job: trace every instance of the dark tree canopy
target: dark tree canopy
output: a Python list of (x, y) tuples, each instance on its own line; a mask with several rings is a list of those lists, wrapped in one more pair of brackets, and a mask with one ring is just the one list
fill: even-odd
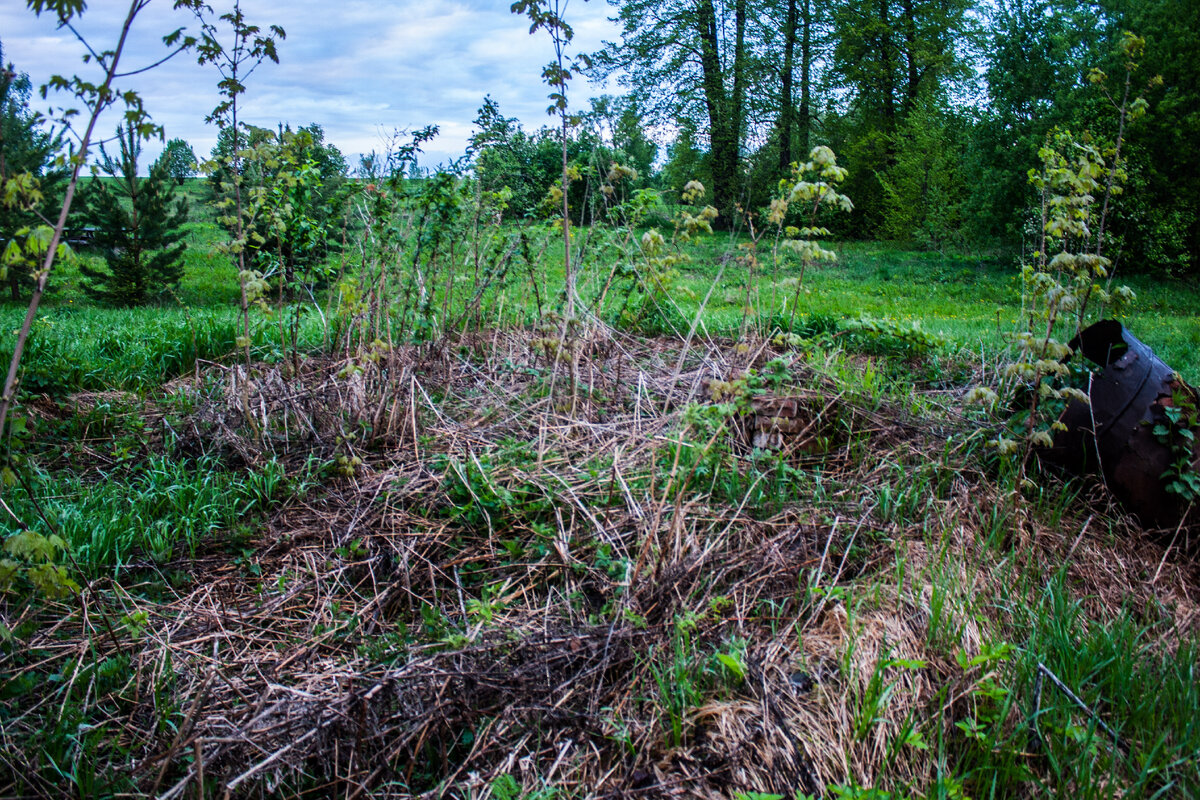
[[(45, 127), (41, 118), (30, 109), (31, 84), (28, 75), (18, 72), (12, 64), (4, 61), (2, 44), (0, 44), (0, 185), (17, 176), (27, 174), (35, 180), (42, 200), (30, 206), (12, 205), (0, 202), (0, 253), (21, 230), (41, 224), (52, 215), (60, 203), (60, 197), (67, 178), (67, 169), (54, 163), (61, 146), (61, 139)], [(18, 299), (22, 285), (33, 285), (27, 265), (7, 265), (4, 282), (8, 284), (12, 299)]]
[[(1147, 40), (1130, 88), (1132, 98), (1145, 90), (1150, 111), (1124, 130), (1123, 168), (1128, 174), (1127, 192), (1116, 200), (1110, 234), (1126, 269), (1184, 273), (1200, 268), (1200, 82), (1200, 4), (1163, 0), (1102, 0), (1083, 4), (1059, 0), (712, 0), (610, 0), (621, 35), (594, 54), (592, 78), (616, 77), (628, 88), (632, 106), (657, 130), (666, 131), (664, 185), (700, 178), (724, 216), (752, 213), (766, 205), (780, 176), (813, 145), (829, 144), (850, 173), (844, 190), (855, 199), (855, 213), (836, 224), (844, 233), (865, 238), (886, 237), (926, 246), (1019, 247), (1033, 199), (1026, 176), (1047, 136), (1057, 127), (1114, 142), (1125, 66), (1117, 44), (1126, 30)], [(1110, 76), (1098, 84), (1088, 79), (1094, 67)], [(1161, 87), (1147, 84), (1161, 75)]]

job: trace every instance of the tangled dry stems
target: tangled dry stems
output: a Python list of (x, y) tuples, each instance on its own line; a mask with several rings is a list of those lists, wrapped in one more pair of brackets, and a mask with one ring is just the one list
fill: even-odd
[[(549, 783), (583, 797), (727, 797), (734, 791), (812, 792), (850, 781), (922, 784), (935, 770), (930, 752), (891, 744), (907, 720), (940, 716), (947, 727), (977, 680), (929, 643), (931, 570), (952, 569), (959, 592), (946, 603), (963, 650), (972, 654), (1005, 622), (981, 615), (971, 597), (996, 595), (988, 573), (1002, 558), (982, 541), (988, 509), (1007, 500), (983, 472), (960, 472), (927, 507), (925, 522), (899, 525), (879, 513), (872, 488), (895, 480), (895, 469), (935, 461), (971, 427), (950, 410), (937, 419), (915, 419), (895, 403), (850, 394), (795, 357), (796, 392), (827, 402), (810, 435), (824, 437), (821, 451), (793, 442), (791, 463), (820, 466), (825, 495), (793, 498), (772, 514), (717, 500), (679, 466), (679, 448), (705, 448), (705, 436), (689, 435), (683, 412), (709, 379), (729, 379), (773, 354), (768, 346), (633, 340), (606, 333), (575, 345), (566, 360), (519, 332), (495, 332), (345, 361), (321, 360), (244, 369), (213, 366), (201, 378), (174, 386), (197, 401), (183, 434), (186, 446), (255, 464), (274, 456), (297, 468), (307, 458), (357, 457), (353, 472), (279, 508), (240, 559), (214, 547), (163, 570), (189, 574), (187, 589), (153, 603), (133, 580), (93, 582), (77, 604), (23, 609), (48, 621), (28, 644), (68, 681), (91, 680), (84, 701), (106, 710), (120, 747), (107, 764), (144, 791), (166, 799), (202, 795), (203, 786), (236, 797), (303, 788), (314, 796), (484, 796), (502, 774), (531, 792)], [(1053, 531), (1029, 516), (1011, 530), (1011, 557), (1062, 563), (1100, 618), (1135, 596), (1174, 609), (1179, 636), (1198, 630), (1194, 567), (1137, 536), (1113, 540), (1070, 518)], [(4, 725), (3, 770), (30, 780), (18, 742), (55, 709), (43, 695), (12, 711)], [(854, 603), (834, 591), (893, 569), (900, 558), (914, 581)], [(871, 680), (888, 658), (923, 664), (887, 670), (891, 700), (862, 719)], [(126, 656), (128, 679), (104, 691), (83, 664)], [(670, 711), (671, 682), (696, 681), (701, 698)], [(711, 655), (741, 647), (742, 675), (720, 671)], [(748, 456), (748, 442), (726, 431), (721, 442)], [(139, 629), (112, 623), (138, 611), (149, 616)]]

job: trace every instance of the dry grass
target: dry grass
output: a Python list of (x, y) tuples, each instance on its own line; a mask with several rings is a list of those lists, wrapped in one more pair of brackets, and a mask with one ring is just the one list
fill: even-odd
[[(821, 793), (830, 786), (928, 787), (938, 771), (938, 748), (904, 744), (908, 730), (951, 736), (993, 666), (962, 668), (954, 657), (1012, 635), (1007, 575), (1060, 568), (1098, 621), (1134, 601), (1174, 616), (1160, 648), (1198, 632), (1195, 564), (1149, 540), (1097, 503), (1079, 503), (1052, 526), (1039, 513), (1013, 513), (1003, 547), (988, 542), (989, 518), (1012, 500), (969, 451), (972, 425), (953, 410), (955, 397), (931, 393), (923, 400), (946, 408), (936, 417), (917, 419), (898, 398), (879, 398), (833, 382), (816, 358), (773, 352), (768, 343), (638, 341), (611, 334), (550, 346), (522, 332), (499, 332), (347, 360), (260, 367), (256, 374), (219, 366), (172, 387), (197, 399), (183, 436), (188, 446), (253, 464), (271, 455), (297, 465), (314, 453), (353, 472), (279, 509), (239, 557), (220, 546), (161, 570), (189, 576), (182, 589), (156, 596), (134, 580), (93, 582), (78, 604), (7, 610), (6, 625), (15, 630), (21, 614), (46, 620), (25, 645), (43, 659), (21, 669), (59, 673), (72, 690), (8, 701), (0, 762), (5, 784), (48, 796), (59, 792), (23, 745), (73, 696), (92, 709), (107, 737), (94, 756), (110, 779), (163, 798), (253, 795), (487, 797), (505, 774), (530, 794), (548, 786), (578, 797), (730, 797), (734, 792)], [(720, 501), (702, 458), (725, 447), (724, 463), (751, 475), (748, 432), (736, 424), (708, 436), (684, 411), (713, 379), (729, 380), (777, 355), (791, 360), (792, 393), (806, 398), (812, 424), (785, 445), (785, 462), (818, 482), (786, 496), (776, 509)], [(889, 500), (922, 465), (940, 465), (943, 483), (916, 513), (889, 513)], [(120, 680), (102, 681), (84, 664), (123, 658)], [(934, 592), (941, 592), (936, 623), (955, 634), (948, 644), (931, 635)], [(760, 477), (741, 479), (747, 500)]]

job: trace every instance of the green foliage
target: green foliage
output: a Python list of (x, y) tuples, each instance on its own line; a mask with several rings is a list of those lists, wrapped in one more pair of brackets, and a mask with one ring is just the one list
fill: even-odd
[[(473, 173), (483, 191), (498, 192), (507, 189), (512, 194), (504, 210), (504, 219), (551, 218), (562, 214), (563, 141), (561, 132), (545, 126), (531, 133), (525, 131), (516, 119), (503, 116), (497, 103), (489, 96), (485, 98), (474, 122), (476, 130), (472, 135), (468, 152), (473, 162)], [(604, 197), (595, 191), (605, 183), (606, 174), (614, 162), (627, 162), (627, 153), (619, 147), (611, 148), (603, 144), (597, 131), (591, 126), (580, 126), (568, 130), (565, 147), (569, 174), (567, 194), (568, 206), (583, 219), (601, 218), (607, 205)]]
[(174, 290), (182, 279), (183, 227), (189, 217), (186, 199), (174, 195), (166, 162), (161, 160), (152, 167), (147, 178), (138, 178), (138, 162), (141, 146), (132, 129), (118, 129), (119, 155), (114, 159), (102, 146), (100, 168), (110, 179), (93, 179), (84, 195), (85, 216), (95, 228), (93, 242), (103, 255), (107, 271), (83, 264), (80, 271), (88, 280), (83, 286), (89, 295), (108, 304), (125, 306), (140, 305)]
[(863, 740), (882, 718), (892, 696), (899, 685), (901, 673), (889, 677), (889, 671), (893, 672), (901, 670), (917, 670), (927, 667), (926, 663), (919, 660), (896, 658), (887, 653), (875, 663), (866, 686), (857, 698), (853, 712), (853, 734), (856, 740)]
[[(1200, 644), (1193, 635), (1177, 636), (1171, 624), (1146, 622), (1145, 608), (1124, 607), (1106, 621), (1091, 619), (1060, 573), (1041, 589), (1031, 605), (1027, 599), (1013, 605), (1029, 635), (1002, 660), (992, 662), (1001, 669), (982, 671), (1009, 687), (1007, 693), (988, 691), (980, 698), (979, 725), (967, 727), (983, 735), (963, 750), (959, 770), (970, 796), (979, 796), (1000, 779), (1013, 786), (1019, 781), (1035, 784), (1042, 794), (1057, 795), (1069, 791), (1099, 797), (1113, 796), (1116, 782), (1126, 796), (1192, 796), (1200, 789), (1200, 773), (1191, 755), (1200, 745), (1200, 732), (1192, 712), (1200, 701), (1200, 687), (1194, 678)], [(1043, 684), (1040, 706), (1033, 717), (1039, 663), (1045, 665), (1119, 736), (1128, 752), (1114, 742), (1086, 713), (1047, 680)], [(1033, 745), (1044, 755), (1039, 769), (1032, 775), (1023, 755)], [(1172, 637), (1174, 647), (1164, 650), (1154, 645), (1163, 636)], [(1030, 727), (1036, 723), (1039, 735), (1031, 740)], [(1023, 722), (1010, 726), (1015, 711)]]
[(54, 598), (62, 598), (78, 592), (81, 588), (70, 576), (65, 566), (56, 563), (61, 555), (69, 550), (67, 543), (57, 534), (44, 535), (33, 531), (25, 530), (8, 536), (4, 543), (4, 552), (9, 556), (0, 560), (0, 594), (11, 591), (22, 582), (28, 583), (39, 596)]
[(1200, 474), (1197, 470), (1198, 458), (1197, 435), (1200, 431), (1200, 410), (1195, 392), (1181, 388), (1173, 394), (1172, 403), (1162, 408), (1163, 419), (1153, 426), (1153, 435), (1171, 450), (1171, 464), (1162, 476), (1168, 492), (1178, 495), (1186, 503), (1194, 506), (1200, 499)]
[[(238, 150), (238, 191), (241, 195), (241, 216), (237, 216), (238, 200), (233, 187), (233, 129), (222, 128), (210, 162), (204, 164), (223, 226), (236, 238), (239, 225), (246, 242), (233, 250), (245, 257), (246, 270), (285, 284), (289, 296), (306, 287), (310, 288), (329, 276), (322, 274), (322, 267), (332, 253), (337, 253), (343, 208), (350, 190), (345, 159), (335, 146), (325, 143), (321, 125), (313, 124), (293, 132), (288, 125), (277, 131), (243, 125), (246, 146)], [(261, 290), (250, 288), (250, 294), (261, 297)]]
[(520, 783), (512, 775), (505, 773), (493, 779), (489, 787), (493, 797), (497, 800), (555, 800), (559, 795), (558, 790), (551, 786), (546, 786), (529, 793), (523, 791)]
[[(49, 544), (37, 550), (22, 544), (21, 557), (32, 565), (31, 554), (70, 551), (81, 569), (92, 576), (119, 571), (132, 562), (161, 564), (186, 553), (194, 556), (200, 543), (218, 533), (249, 522), (281, 500), (304, 491), (312, 478), (306, 475), (287, 476), (281, 463), (272, 461), (245, 475), (226, 470), (216, 459), (181, 460), (167, 456), (153, 456), (140, 463), (120, 466), (99, 482), (79, 475), (34, 473), (28, 483), (47, 517), (54, 523), (56, 534), (36, 532), (28, 536)], [(11, 491), (9, 502), (14, 510), (32, 519), (40, 518), (24, 489)], [(37, 564), (50, 563), (47, 556)]]
[(885, 194), (883, 232), (887, 238), (914, 242), (923, 247), (939, 250), (965, 241), (963, 209), (968, 189), (967, 177), (963, 168), (967, 121), (937, 107), (931, 99), (924, 97), (912, 108), (893, 136), (894, 160), (878, 178)]
[[(679, 310), (677, 301), (688, 293), (677, 286), (680, 269), (691, 262), (691, 256), (682, 250), (682, 246), (712, 232), (712, 224), (718, 217), (718, 210), (711, 205), (698, 206), (706, 193), (705, 187), (698, 181), (693, 180), (684, 185), (681, 198), (687, 205), (679, 207), (674, 220), (674, 230), (669, 243), (656, 228), (647, 229), (638, 240), (637, 248), (629, 262), (622, 261), (614, 269), (614, 276), (627, 279), (616, 323), (621, 327), (646, 333), (685, 333), (689, 323)], [(652, 190), (643, 190), (634, 194), (630, 201), (614, 209), (616, 218), (623, 216), (631, 231), (659, 201), (658, 194)], [(620, 166), (614, 165), (609, 177), (619, 174)]]
[(915, 320), (907, 324), (864, 316), (857, 319), (847, 320), (841, 325), (841, 329), (849, 335), (853, 341), (853, 349), (865, 352), (877, 352), (885, 354), (896, 354), (911, 358), (927, 356), (946, 345), (948, 341), (942, 336), (925, 330), (919, 321)]
[(916, 132), (907, 122), (924, 97), (941, 99), (966, 86), (971, 76), (970, 56), (976, 34), (972, 2), (965, 0), (935, 3), (905, 3), (850, 0), (837, 4), (832, 12), (834, 29), (830, 78), (850, 91), (848, 112), (829, 127), (828, 138), (853, 168), (846, 189), (858, 202), (850, 223), (859, 236), (878, 236), (884, 232), (888, 210), (887, 179), (897, 186), (897, 146)]
[(175, 180), (177, 184), (182, 185), (186, 178), (196, 175), (198, 165), (196, 156), (190, 145), (184, 139), (176, 138), (168, 141), (159, 158), (155, 163), (155, 168), (161, 164), (166, 174)]
[(32, 285), (32, 274), (40, 268), (50, 238), (43, 220), (52, 217), (61, 200), (61, 194), (67, 175), (66, 169), (55, 163), (55, 155), (61, 145), (61, 138), (44, 129), (42, 118), (29, 108), (31, 88), (28, 76), (17, 72), (11, 63), (5, 64), (0, 46), (0, 253), (0, 280), (7, 282), (13, 300), (17, 299), (22, 287)]
[[(1193, 144), (1200, 136), (1200, 60), (1200, 7), (1163, 0), (1142, 0), (1138, 2), (1106, 2), (1114, 17), (1114, 40), (1118, 31), (1134, 30), (1145, 37), (1145, 45), (1137, 60), (1143, 75), (1161, 76), (1161, 84), (1147, 92), (1153, 104), (1139, 124), (1129, 149), (1130, 199), (1118, 209), (1113, 227), (1122, 239), (1127, 268), (1158, 275), (1194, 275), (1200, 266), (1196, 257), (1200, 250), (1200, 151)], [(1106, 68), (1116, 75), (1122, 71), (1122, 54), (1112, 53)]]
[[(196, 359), (215, 360), (228, 355), (235, 347), (234, 314), (230, 311), (198, 310), (187, 314), (171, 307), (156, 308), (103, 309), (59, 307), (54, 315), (42, 315), (36, 319), (21, 382), (25, 391), (60, 396), (79, 391), (147, 390), (194, 370)], [(261, 323), (251, 328), (251, 346), (257, 357), (276, 360), (282, 356), (277, 341), (272, 342), (273, 326)], [(306, 318), (300, 332), (300, 347), (309, 352), (319, 347), (322, 340), (319, 320)], [(11, 328), (21, 321), (14, 312), (4, 320)], [(11, 353), (11, 343), (0, 342), (0, 356)]]
[[(778, 266), (781, 250), (795, 253), (800, 262), (800, 271), (795, 281), (789, 320), (794, 319), (798, 306), (806, 269), (816, 263), (837, 261), (836, 253), (819, 245), (818, 239), (829, 236), (831, 230), (817, 224), (822, 215), (829, 211), (851, 212), (854, 205), (848, 196), (839, 192), (838, 187), (847, 177), (846, 169), (837, 165), (835, 153), (826, 146), (819, 146), (812, 149), (806, 162), (791, 164), (791, 177), (781, 179), (778, 186), (778, 196), (772, 200), (767, 219), (776, 229), (773, 259)], [(801, 227), (786, 224), (792, 217), (797, 217)]]
[(701, 150), (697, 142), (697, 126), (691, 119), (684, 119), (678, 125), (678, 132), (667, 150), (667, 160), (663, 168), (662, 177), (663, 184), (670, 190), (681, 193), (685, 184), (692, 180), (697, 180), (703, 183), (711, 183), (705, 152)]

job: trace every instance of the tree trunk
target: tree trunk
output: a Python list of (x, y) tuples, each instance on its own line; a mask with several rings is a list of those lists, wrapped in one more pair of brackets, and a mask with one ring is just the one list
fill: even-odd
[(916, 58), (917, 37), (915, 16), (913, 6), (913, 0), (902, 0), (901, 7), (903, 15), (902, 20), (903, 35), (906, 47), (904, 55), (906, 67), (907, 83), (903, 106), (905, 113), (911, 110), (916, 101), (919, 90), (921, 75)]
[(780, 142), (778, 172), (782, 175), (787, 175), (792, 161), (792, 144), (794, 112), (792, 94), (794, 55), (797, 33), (797, 0), (788, 0), (784, 35), (785, 43), (778, 128)]
[(813, 58), (813, 36), (812, 29), (813, 23), (812, 0), (803, 0), (802, 30), (801, 39), (801, 89), (800, 112), (800, 131), (802, 152), (801, 157), (806, 159), (811, 147), (811, 69)]
[(730, 112), (733, 131), (736, 138), (736, 144), (740, 152), (740, 144), (745, 138), (745, 119), (744, 115), (746, 84), (745, 32), (746, 20), (746, 0), (735, 0), (735, 44), (732, 83), (732, 100)]
[(890, 13), (890, 0), (879, 0), (879, 17), (882, 33), (880, 40), (881, 75), (882, 111), (885, 122), (885, 130), (890, 133), (895, 129), (896, 110), (895, 97), (895, 79), (894, 46), (892, 24)]
[(713, 204), (721, 213), (718, 224), (726, 228), (732, 223), (737, 193), (738, 134), (734, 116), (730, 111), (722, 77), (716, 16), (712, 0), (700, 0), (697, 12), (701, 52), (702, 80), (706, 107), (710, 124), (710, 147)]

